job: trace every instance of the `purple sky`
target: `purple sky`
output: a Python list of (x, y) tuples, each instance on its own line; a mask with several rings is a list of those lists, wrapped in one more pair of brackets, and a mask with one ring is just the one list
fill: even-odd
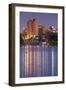
[[(53, 26), (52, 25), (57, 28), (58, 28), (58, 17), (57, 13), (41, 13), (27, 12), (20, 12), (20, 30), (23, 30), (21, 29), (25, 27), (26, 27), (28, 19), (29, 20), (37, 17), (39, 25), (45, 25), (48, 30), (49, 26)], [(20, 32), (21, 32), (22, 31), (20, 31)]]

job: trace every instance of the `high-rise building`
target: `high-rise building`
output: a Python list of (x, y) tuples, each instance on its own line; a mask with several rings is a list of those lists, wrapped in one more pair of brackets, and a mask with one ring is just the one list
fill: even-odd
[[(33, 36), (38, 36), (38, 22), (37, 18), (32, 19), (34, 20), (29, 20), (27, 23), (28, 32), (31, 33), (28, 35), (30, 35), (32, 32)], [(31, 36), (29, 36), (29, 37), (30, 37)]]
[(38, 22), (37, 18), (34, 18), (33, 21), (33, 27), (32, 25), (33, 34), (36, 36), (38, 36)]
[(32, 32), (33, 21), (31, 20), (30, 19), (27, 23), (27, 30), (28, 28), (27, 33), (27, 35), (30, 39), (32, 36), (32, 34), (33, 30)]
[(27, 23), (28, 32), (32, 32), (32, 24), (33, 24), (32, 20), (29, 20)]

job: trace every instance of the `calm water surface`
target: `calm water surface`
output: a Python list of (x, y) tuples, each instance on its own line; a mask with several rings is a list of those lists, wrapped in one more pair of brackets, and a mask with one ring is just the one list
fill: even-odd
[(39, 45), (27, 45), (20, 47), (20, 78), (25, 77), (33, 77), (48, 76), (57, 76), (58, 72), (58, 50), (57, 46), (53, 46)]

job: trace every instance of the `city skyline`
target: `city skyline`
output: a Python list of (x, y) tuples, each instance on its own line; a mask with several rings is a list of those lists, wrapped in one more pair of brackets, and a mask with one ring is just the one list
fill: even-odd
[(54, 76), (58, 76), (58, 27), (57, 29), (58, 25), (58, 16), (57, 14), (43, 13), (36, 13), (32, 12), (34, 13), (28, 12), (20, 12), (20, 78), (36, 77), (43, 77)]
[(55, 13), (41, 13), (27, 12), (20, 12), (20, 33), (21, 33), (23, 29), (27, 26), (27, 22), (32, 19), (37, 18), (38, 22), (38, 25), (42, 25), (46, 27), (47, 30), (49, 27), (49, 26), (53, 26), (57, 28), (58, 28), (58, 15)]

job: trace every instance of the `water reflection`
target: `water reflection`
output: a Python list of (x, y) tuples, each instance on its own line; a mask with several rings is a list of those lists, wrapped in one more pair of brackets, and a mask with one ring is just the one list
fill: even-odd
[(53, 46), (39, 45), (26, 45), (21, 47), (20, 48), (20, 77), (33, 77), (48, 76), (56, 76), (58, 72), (58, 50), (57, 46)]

